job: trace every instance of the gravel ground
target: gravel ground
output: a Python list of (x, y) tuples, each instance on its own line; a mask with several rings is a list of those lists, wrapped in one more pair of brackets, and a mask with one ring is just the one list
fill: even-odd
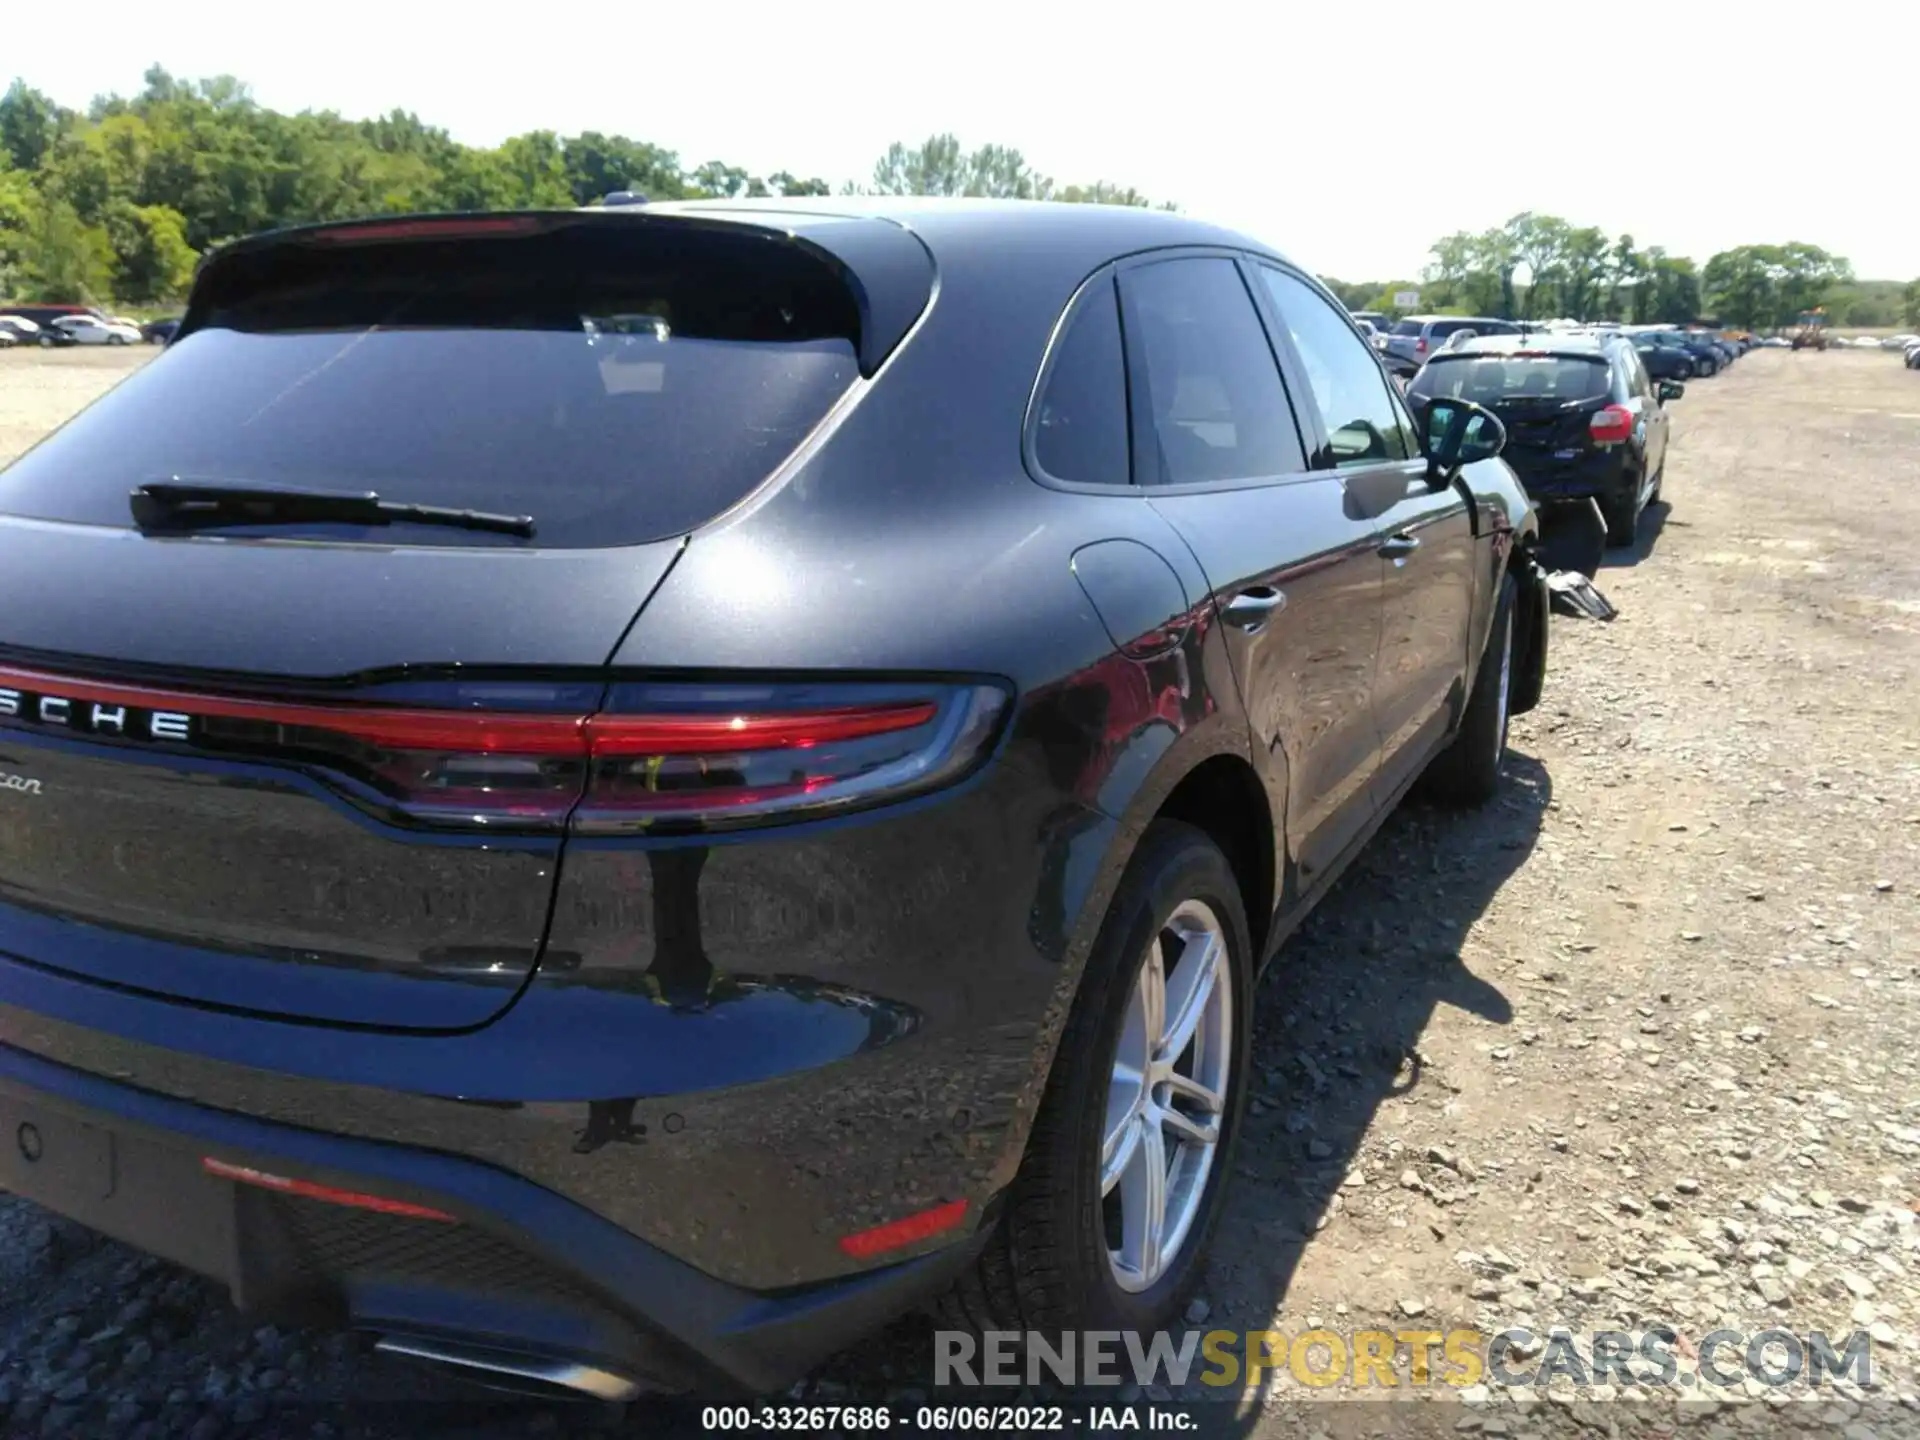
[[(1440, 1389), (1470, 1404), (1394, 1411), (1391, 1428), (1516, 1436), (1564, 1432), (1747, 1434), (1795, 1424), (1862, 1437), (1920, 1430), (1913, 1393), (1920, 1342), (1920, 1031), (1915, 1008), (1920, 941), (1920, 560), (1886, 542), (1920, 520), (1920, 380), (1892, 355), (1757, 352), (1678, 402), (1663, 504), (1600, 579), (1623, 614), (1613, 625), (1558, 618), (1545, 702), (1515, 724), (1508, 796), (1471, 818), (1409, 807), (1396, 816), (1267, 977), (1258, 1027), (1256, 1099), (1196, 1323), (1204, 1329), (1568, 1329), (1576, 1362), (1549, 1386)], [(685, 1406), (509, 1409), (361, 1351), (348, 1337), (265, 1330), (231, 1312), (218, 1289), (0, 1196), (0, 1421), (9, 1433), (86, 1435), (659, 1433), (695, 1423)], [(1699, 1341), (1719, 1329), (1870, 1334), (1874, 1384), (1768, 1387), (1697, 1376)], [(0, 355), (0, 459), (15, 452), (146, 354)], [(1384, 1432), (1377, 1405), (1338, 1404), (1289, 1377), (1239, 1405), (1206, 1408), (1240, 1434)], [(916, 1396), (925, 1334), (909, 1323), (811, 1382), (816, 1400)], [(1665, 1325), (1689, 1385), (1651, 1386), (1633, 1367), (1578, 1385), (1594, 1333)], [(1552, 1339), (1517, 1369), (1569, 1351)]]

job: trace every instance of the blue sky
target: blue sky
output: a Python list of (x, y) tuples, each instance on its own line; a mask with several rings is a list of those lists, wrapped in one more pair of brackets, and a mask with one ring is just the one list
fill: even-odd
[(1742, 242), (1804, 240), (1848, 256), (1864, 278), (1920, 276), (1920, 110), (1911, 67), (1920, 50), (1920, 6), (1909, 0), (1834, 0), (1794, 7), (1705, 0), (1634, 6), (1453, 0), (1443, 3), (1056, 5), (989, 0), (938, 9), (894, 3), (675, 5), (564, 3), (514, 7), (335, 0), (326, 5), (13, 0), (0, 63), (69, 105), (136, 88), (150, 62), (184, 76), (234, 73), (275, 109), (330, 108), (355, 118), (403, 106), (479, 145), (531, 128), (614, 131), (756, 170), (864, 179), (887, 142), (953, 129), (968, 144), (1006, 142), (1059, 181), (1115, 180), (1256, 235), (1317, 270), (1349, 279), (1413, 276), (1434, 236), (1538, 209), (1698, 258)]

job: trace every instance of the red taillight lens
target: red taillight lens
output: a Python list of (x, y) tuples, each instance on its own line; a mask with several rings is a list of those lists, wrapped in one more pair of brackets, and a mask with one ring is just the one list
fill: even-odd
[(1624, 406), (1610, 405), (1593, 414), (1590, 420), (1590, 439), (1597, 444), (1608, 444), (1621, 443), (1629, 440), (1633, 432), (1634, 420), (1632, 413)]
[(582, 834), (660, 833), (728, 828), (857, 808), (939, 788), (970, 772), (993, 743), (1007, 699), (996, 686), (865, 688), (857, 703), (830, 704), (840, 687), (802, 687), (799, 691), (720, 686), (704, 692), (685, 686), (615, 685), (608, 710), (588, 723), (592, 750), (586, 793), (573, 817), (571, 829)]
[(390, 703), (285, 701), (192, 693), (0, 668), (0, 725), (296, 765), (357, 802), (404, 823), (483, 830), (554, 831), (567, 825), (593, 835), (730, 828), (863, 807), (923, 793), (961, 778), (983, 759), (996, 738), (1008, 696), (996, 686), (923, 684), (430, 684), (376, 692)]
[(1428, 348), (1428, 343), (1425, 338), (1420, 338), (1415, 341), (1415, 349), (1416, 353), (1425, 353)]

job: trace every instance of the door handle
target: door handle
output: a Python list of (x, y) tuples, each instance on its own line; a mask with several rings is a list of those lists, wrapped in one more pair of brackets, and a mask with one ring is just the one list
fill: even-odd
[(1405, 532), (1401, 532), (1388, 537), (1378, 548), (1377, 552), (1380, 556), (1398, 561), (1402, 561), (1413, 554), (1420, 546), (1419, 538)]
[(1274, 587), (1252, 587), (1234, 596), (1222, 609), (1222, 617), (1227, 623), (1250, 633), (1261, 629), (1270, 617), (1286, 606), (1285, 593)]

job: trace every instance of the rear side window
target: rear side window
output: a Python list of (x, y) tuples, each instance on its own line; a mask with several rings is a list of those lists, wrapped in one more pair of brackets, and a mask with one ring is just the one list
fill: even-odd
[(1056, 479), (1085, 484), (1126, 484), (1130, 482), (1125, 370), (1117, 299), (1111, 277), (1103, 278), (1088, 289), (1060, 341), (1040, 400), (1035, 435), (1035, 457), (1042, 471)]
[(1135, 425), (1153, 451), (1138, 456), (1142, 483), (1174, 484), (1269, 477), (1305, 470), (1304, 456), (1277, 363), (1257, 311), (1234, 262), (1221, 258), (1191, 258), (1152, 263), (1122, 273), (1128, 345), (1139, 364), (1130, 369)]
[(1391, 333), (1396, 336), (1418, 337), (1423, 329), (1421, 322), (1410, 320), (1402, 320), (1393, 325)]
[(261, 253), (216, 296), (202, 326), (0, 474), (0, 511), (35, 518), (127, 527), (130, 489), (164, 478), (377, 493), (385, 500), (533, 516), (532, 541), (462, 530), (420, 527), (277, 526), (273, 531), (444, 545), (528, 544), (561, 548), (609, 547), (661, 539), (699, 527), (744, 497), (788, 457), (857, 378), (858, 309), (839, 274), (807, 251), (762, 235), (660, 224), (594, 223), (512, 238), (292, 245)]
[(1409, 386), (1409, 394), (1424, 399), (1463, 399), (1483, 404), (1520, 400), (1555, 400), (1569, 403), (1601, 398), (1610, 391), (1608, 366), (1603, 358), (1517, 357), (1440, 357), (1429, 363)]

